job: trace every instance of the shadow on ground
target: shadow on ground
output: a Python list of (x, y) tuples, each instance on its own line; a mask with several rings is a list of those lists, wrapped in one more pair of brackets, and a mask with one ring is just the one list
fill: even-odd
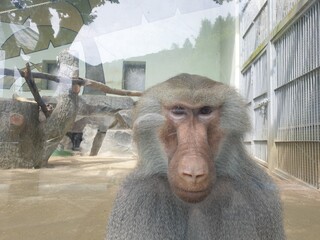
[[(53, 157), (49, 160), (50, 166), (44, 169), (24, 169), (0, 170), (0, 240), (87, 240), (102, 240), (104, 237), (107, 220), (119, 184), (123, 178), (134, 166), (136, 162), (133, 157), (126, 157), (117, 156), (104, 158), (75, 156), (64, 158)], [(286, 180), (277, 179), (281, 190), (285, 214), (285, 224), (288, 240), (311, 240), (318, 239), (320, 232), (319, 224), (320, 220), (320, 195), (318, 191)]]

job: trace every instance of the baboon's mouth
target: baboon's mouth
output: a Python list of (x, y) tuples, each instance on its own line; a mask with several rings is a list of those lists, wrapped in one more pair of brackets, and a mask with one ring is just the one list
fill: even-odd
[(211, 192), (207, 189), (201, 190), (187, 190), (179, 188), (176, 188), (175, 190), (175, 194), (182, 200), (189, 203), (195, 203), (200, 202), (206, 198), (209, 194)]

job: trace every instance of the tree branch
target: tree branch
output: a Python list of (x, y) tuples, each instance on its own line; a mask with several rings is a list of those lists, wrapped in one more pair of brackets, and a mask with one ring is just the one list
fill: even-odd
[(42, 99), (40, 95), (37, 87), (34, 81), (32, 73), (30, 67), (29, 63), (26, 64), (26, 69), (24, 72), (24, 77), (29, 88), (35, 100), (38, 104), (43, 112), (46, 118), (48, 118), (50, 117), (50, 113), (46, 105)]
[[(34, 77), (32, 78), (39, 78), (60, 83), (68, 83), (71, 79), (73, 84), (77, 84), (81, 86), (88, 86), (102, 91), (105, 93), (118, 95), (125, 96), (141, 96), (142, 93), (138, 91), (132, 91), (119, 89), (115, 89), (111, 88), (104, 84), (90, 79), (82, 78), (72, 78), (72, 79), (62, 76), (58, 76), (46, 73), (38, 72), (31, 72), (30, 70), (30, 74)], [(0, 73), (3, 73), (3, 75), (8, 76), (15, 76), (15, 71), (11, 69), (4, 68), (4, 69), (0, 68)], [(26, 71), (17, 69), (21, 76), (25, 78), (26, 76)]]
[(85, 86), (88, 86), (98, 90), (104, 91), (103, 92), (117, 95), (128, 96), (141, 96), (142, 93), (138, 91), (133, 91), (118, 89), (111, 88), (104, 84), (100, 82), (95, 81), (90, 79), (82, 78), (80, 78), (80, 77), (75, 80), (81, 80), (85, 82)]

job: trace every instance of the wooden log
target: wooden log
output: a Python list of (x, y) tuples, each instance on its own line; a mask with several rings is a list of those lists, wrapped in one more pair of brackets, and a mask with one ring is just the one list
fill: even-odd
[[(113, 94), (123, 96), (141, 96), (142, 94), (141, 92), (137, 91), (133, 91), (118, 89), (111, 88), (108, 86), (104, 84), (90, 79), (84, 78), (79, 77), (70, 79), (66, 77), (53, 75), (51, 74), (39, 72), (31, 72), (33, 78), (40, 78), (59, 83), (68, 82), (71, 80), (73, 84), (77, 84), (81, 86), (88, 86), (102, 91), (107, 94)], [(15, 76), (15, 72), (14, 70), (5, 68), (3, 69), (0, 68), (0, 73), (3, 73), (3, 75), (10, 76)], [(20, 70), (18, 69), (19, 72), (21, 76), (25, 78), (26, 74), (26, 71)]]

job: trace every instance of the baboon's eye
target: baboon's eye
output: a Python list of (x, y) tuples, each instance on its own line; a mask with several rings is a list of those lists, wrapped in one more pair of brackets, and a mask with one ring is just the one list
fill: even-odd
[(213, 112), (213, 108), (209, 106), (205, 106), (200, 109), (199, 114), (204, 115), (208, 115), (212, 113)]
[(171, 113), (175, 115), (183, 115), (187, 112), (186, 111), (183, 107), (179, 106), (176, 106), (171, 109)]

